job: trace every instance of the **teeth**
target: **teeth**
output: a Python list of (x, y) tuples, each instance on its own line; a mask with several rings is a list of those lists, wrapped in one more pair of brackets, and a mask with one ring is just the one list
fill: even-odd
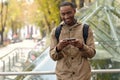
[(66, 21), (70, 21), (68, 18)]

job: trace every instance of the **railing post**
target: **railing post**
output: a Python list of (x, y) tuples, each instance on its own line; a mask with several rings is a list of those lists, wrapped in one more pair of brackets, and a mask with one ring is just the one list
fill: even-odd
[(16, 51), (16, 57), (15, 55), (16, 59), (16, 63), (18, 60), (18, 56)]
[(13, 56), (12, 61), (13, 59), (13, 65), (12, 65), (13, 67), (15, 63), (14, 60), (14, 53)]
[[(3, 72), (5, 72), (5, 66), (6, 68), (5, 64), (5, 61), (3, 61)], [(3, 76), (3, 79), (5, 79), (5, 76)]]
[(11, 59), (9, 55), (9, 71), (11, 71)]
[(1, 61), (3, 62), (3, 70), (1, 71), (5, 72), (5, 61)]

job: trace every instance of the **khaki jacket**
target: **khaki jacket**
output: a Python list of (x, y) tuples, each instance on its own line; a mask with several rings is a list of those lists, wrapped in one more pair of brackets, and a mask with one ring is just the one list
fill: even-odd
[[(88, 37), (86, 43), (86, 45), (85, 43), (83, 49), (78, 49), (78, 48), (71, 45), (66, 46), (66, 47), (59, 52), (56, 51), (57, 40), (56, 39), (55, 34), (55, 30), (56, 28), (53, 29), (51, 33), (51, 38), (50, 53), (50, 57), (55, 61), (57, 61), (56, 67), (56, 71), (57, 79), (60, 80), (90, 80), (91, 75), (91, 71), (90, 64), (88, 60), (88, 58), (92, 58), (95, 54), (95, 48), (93, 34), (92, 29), (91, 31), (90, 26), (88, 32)], [(75, 38), (79, 39), (84, 42), (83, 35), (83, 31), (82, 29), (83, 27), (81, 23), (76, 23), (76, 24), (70, 27), (64, 24), (63, 25), (59, 39), (60, 40), (67, 38)], [(82, 54), (84, 54), (87, 56), (82, 56)]]

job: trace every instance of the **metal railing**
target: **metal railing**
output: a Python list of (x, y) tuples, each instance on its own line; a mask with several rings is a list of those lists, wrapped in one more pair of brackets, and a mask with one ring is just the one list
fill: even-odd
[[(19, 62), (24, 63), (24, 59), (26, 58), (27, 60), (27, 56), (25, 55), (28, 55), (28, 52), (33, 49), (31, 48), (12, 48), (14, 49), (10, 49), (8, 52), (2, 53), (0, 54), (6, 54), (0, 57), (0, 68), (1, 70), (0, 71), (4, 72), (9, 71), (13, 71), (11, 70), (15, 64)], [(23, 53), (27, 52), (26, 53), (26, 54)]]
[[(0, 76), (4, 76), (15, 75), (55, 75), (55, 71), (32, 71), (30, 72), (0, 72)], [(120, 73), (120, 69), (100, 69), (98, 70), (92, 70), (92, 73), (98, 74), (99, 73)]]

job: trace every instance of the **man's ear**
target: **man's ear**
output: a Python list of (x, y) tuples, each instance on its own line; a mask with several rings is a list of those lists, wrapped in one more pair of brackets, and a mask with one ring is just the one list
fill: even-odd
[(74, 13), (76, 13), (76, 9), (74, 9)]

